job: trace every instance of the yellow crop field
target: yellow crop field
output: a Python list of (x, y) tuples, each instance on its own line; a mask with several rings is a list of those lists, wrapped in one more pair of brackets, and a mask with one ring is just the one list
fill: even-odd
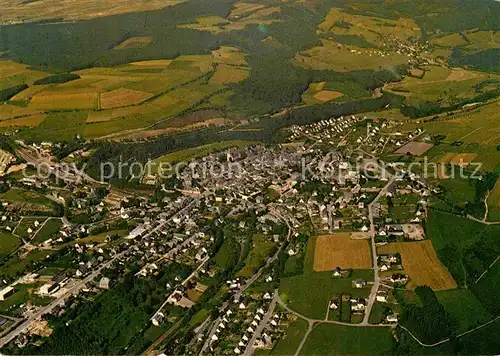
[(147, 46), (153, 39), (152, 37), (148, 36), (134, 36), (136, 37), (132, 37), (128, 38), (113, 48), (115, 50), (127, 49), (134, 48), (143, 48)]
[(137, 104), (151, 97), (153, 95), (146, 92), (135, 90), (123, 88), (119, 88), (111, 91), (105, 92), (100, 94), (100, 108), (103, 109), (115, 108), (123, 106), (132, 105)]
[(34, 115), (18, 118), (8, 120), (4, 120), (0, 121), (0, 127), (35, 127), (39, 125), (44, 120), (47, 115), (45, 114), (38, 114)]
[(260, 19), (281, 12), (281, 8), (279, 7), (269, 7), (261, 9), (260, 9), (252, 13), (244, 18), (245, 21), (254, 20)]
[(454, 165), (465, 166), (469, 165), (478, 155), (479, 154), (471, 153), (459, 153), (461, 154), (456, 154), (450, 161), (450, 163)]
[(4, 105), (0, 105), (0, 120), (4, 120), (25, 116), (34, 115), (39, 113), (39, 111), (30, 108), (17, 106), (18, 105), (2, 104)]
[(319, 236), (316, 241), (315, 247), (313, 267), (314, 271), (331, 271), (337, 267), (359, 269), (367, 269), (372, 268), (370, 247), (367, 240), (358, 240), (350, 239), (350, 233), (339, 233), (339, 234)]
[(241, 2), (235, 4), (233, 9), (230, 14), (229, 17), (239, 17), (248, 13), (264, 8), (265, 6), (260, 4), (250, 3)]
[(323, 81), (324, 82), (317, 83), (316, 87), (315, 88), (316, 91), (320, 91), (323, 90), (323, 89), (325, 86), (327, 82)]
[(146, 67), (168, 67), (172, 62), (172, 60), (151, 60), (147, 61), (142, 61), (136, 62), (132, 62), (129, 64), (133, 66)]
[(209, 83), (214, 84), (222, 84), (235, 83), (240, 82), (246, 79), (249, 75), (249, 69), (242, 67), (229, 66), (224, 64), (220, 64), (217, 68), (216, 72), (211, 78)]
[(318, 25), (318, 31), (321, 33), (329, 32), (330, 30), (337, 22), (342, 21), (343, 17), (343, 15), (340, 10), (336, 8), (332, 8), (328, 14), (327, 15), (324, 21)]
[(335, 91), (325, 90), (321, 90), (314, 95), (314, 98), (322, 102), (324, 102), (336, 99), (343, 96), (343, 93)]
[(453, 158), (456, 154), (454, 153), (446, 153), (446, 154), (442, 156), (439, 160), (440, 163), (449, 163)]
[(26, 65), (8, 60), (0, 60), (0, 90), (6, 88), (26, 83), (30, 85), (36, 80), (51, 75), (42, 71), (30, 69)]
[(412, 289), (418, 286), (424, 285), (428, 285), (435, 291), (451, 289), (457, 288), (457, 285), (450, 273), (441, 263), (438, 258), (430, 240), (424, 240), (426, 241), (412, 242), (391, 243), (378, 248), (378, 254), (400, 253), (401, 255), (404, 272), (409, 275), (410, 281), (406, 287)]
[(98, 92), (49, 92), (47, 91), (36, 95), (32, 98), (29, 107), (40, 109), (93, 109), (97, 108), (98, 96)]

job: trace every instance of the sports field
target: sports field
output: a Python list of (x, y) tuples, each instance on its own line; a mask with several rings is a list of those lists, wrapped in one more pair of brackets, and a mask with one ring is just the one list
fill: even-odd
[(323, 271), (331, 271), (339, 266), (344, 269), (350, 268), (355, 269), (368, 269), (372, 266), (370, 248), (367, 240), (358, 240), (350, 239), (350, 233), (340, 233), (332, 235), (319, 236), (316, 241), (314, 256), (314, 271), (320, 272)]
[(451, 275), (448, 271), (441, 263), (438, 258), (430, 240), (414, 242), (391, 243), (378, 248), (378, 254), (400, 253), (401, 255), (404, 272), (409, 275), (411, 281), (407, 284), (407, 288), (414, 288), (418, 286), (427, 285), (436, 291), (442, 290), (453, 289), (457, 287), (456, 283)]

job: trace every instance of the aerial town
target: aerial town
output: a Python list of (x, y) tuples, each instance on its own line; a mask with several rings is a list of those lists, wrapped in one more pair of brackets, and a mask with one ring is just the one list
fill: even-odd
[[(71, 323), (73, 313), (108, 291), (128, 283), (154, 283), (152, 292), (161, 302), (155, 310), (151, 310), (146, 328), (164, 335), (149, 346), (148, 352), (163, 353), (250, 355), (258, 349), (269, 350), (286, 337), (289, 327), (305, 316), (293, 309), (298, 302), (285, 300), (285, 295), (296, 292), (279, 281), (308, 270), (325, 273), (339, 292), (327, 296), (324, 319), (307, 317), (308, 323), (376, 325), (393, 328), (397, 325), (399, 306), (393, 291), (413, 282), (406, 266), (408, 255), (390, 247), (405, 241), (427, 241), (422, 222), (426, 219), (428, 198), (440, 192), (416, 174), (382, 161), (375, 156), (387, 150), (393, 151), (420, 137), (422, 142), (431, 139), (421, 130), (399, 133), (397, 122), (359, 116), (333, 118), (310, 125), (290, 127), (288, 142), (278, 146), (234, 147), (190, 160), (177, 175), (157, 182), (158, 189), (153, 197), (135, 191), (115, 188), (92, 179), (75, 169), (62, 174), (62, 169), (52, 156), (55, 147), (50, 143), (28, 145), (18, 141), (30, 169), (46, 165), (47, 177), (14, 178), (16, 168), (2, 181), (2, 189), (13, 195), (24, 195), (24, 202), (2, 199), (2, 229), (22, 239), (22, 244), (7, 257), (0, 295), (3, 311), (1, 344), (14, 349), (39, 344), (51, 336), (53, 323)], [(179, 337), (187, 337), (190, 342), (166, 342), (173, 328), (179, 330)], [(318, 235), (312, 257), (308, 242)], [(70, 158), (85, 156), (84, 151), (70, 153)], [(19, 163), (9, 159), (12, 167)]]

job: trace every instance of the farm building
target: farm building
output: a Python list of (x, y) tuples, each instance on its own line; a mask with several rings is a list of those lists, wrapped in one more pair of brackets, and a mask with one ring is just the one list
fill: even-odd
[(5, 300), (10, 296), (15, 293), (15, 289), (13, 287), (9, 286), (0, 291), (0, 301), (4, 301)]

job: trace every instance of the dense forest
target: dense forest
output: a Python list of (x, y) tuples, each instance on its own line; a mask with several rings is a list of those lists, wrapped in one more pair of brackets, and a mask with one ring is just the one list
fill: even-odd
[(404, 309), (400, 315), (400, 323), (406, 327), (423, 342), (429, 344), (437, 342), (449, 337), (455, 329), (455, 320), (446, 312), (444, 308), (439, 302), (435, 294), (429, 286), (419, 286), (414, 290), (420, 300), (421, 306), (410, 304), (403, 305)]
[(0, 90), (0, 102), (4, 102), (8, 100), (20, 92), (28, 88), (28, 84), (21, 84), (14, 86), (10, 87)]
[(52, 84), (59, 83), (64, 83), (75, 80), (80, 79), (80, 76), (76, 74), (72, 73), (63, 73), (61, 74), (57, 74), (39, 79), (33, 82), (34, 85)]

